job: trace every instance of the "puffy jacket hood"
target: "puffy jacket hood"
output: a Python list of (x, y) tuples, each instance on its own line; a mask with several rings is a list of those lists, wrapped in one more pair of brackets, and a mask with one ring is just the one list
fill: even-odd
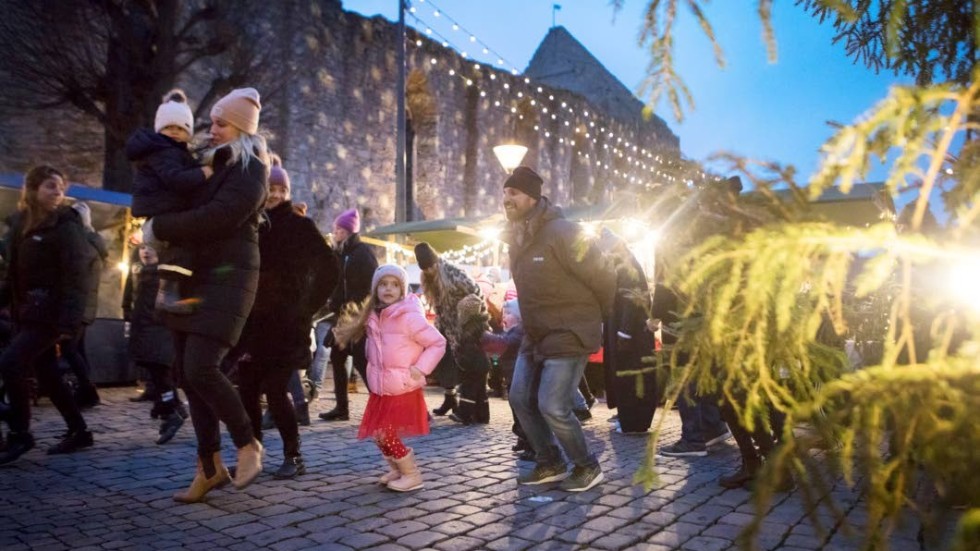
[(186, 149), (186, 144), (174, 140), (164, 135), (153, 132), (146, 129), (139, 129), (131, 135), (126, 144), (126, 152), (127, 158), (131, 161), (139, 161), (153, 153), (168, 148), (177, 147)]

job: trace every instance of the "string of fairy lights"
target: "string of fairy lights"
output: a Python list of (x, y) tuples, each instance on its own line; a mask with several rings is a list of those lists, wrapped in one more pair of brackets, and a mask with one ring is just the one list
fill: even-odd
[[(660, 181), (675, 182), (679, 179), (664, 170), (672, 158), (643, 148), (621, 128), (612, 128), (613, 124), (603, 121), (601, 114), (584, 110), (578, 112), (564, 101), (557, 105), (554, 95), (546, 92), (543, 86), (535, 85), (530, 78), (517, 78), (514, 85), (497, 78), (496, 71), (506, 71), (516, 77), (518, 70), (484, 41), (471, 32), (431, 0), (417, 0), (419, 5), (409, 7), (409, 17), (417, 24), (416, 33), (445, 48), (455, 50), (463, 60), (472, 61), (473, 78), (447, 66), (451, 63), (431, 56), (423, 65), (430, 71), (442, 64), (448, 75), (458, 79), (466, 85), (480, 87), (480, 95), (493, 107), (524, 121), (524, 113), (516, 105), (523, 101), (536, 111), (538, 118), (552, 121), (557, 130), (543, 129), (539, 123), (533, 126), (535, 132), (547, 139), (558, 138), (558, 144), (572, 147), (573, 153), (593, 163), (599, 169), (611, 170), (612, 174), (625, 183), (643, 185), (650, 189), (656, 185), (636, 173), (643, 172)], [(474, 60), (467, 48), (459, 47), (420, 15), (423, 3), (431, 7), (432, 17), (446, 20), (451, 26), (453, 32), (463, 33), (483, 55), (493, 55), (496, 59), (496, 68), (492, 62), (482, 84), (477, 83), (476, 75), (484, 76), (484, 65)], [(574, 147), (583, 140), (592, 144), (593, 153)], [(488, 99), (488, 91), (495, 93), (495, 97), (509, 97), (510, 102)], [(617, 160), (631, 168), (622, 170), (613, 164)], [(413, 41), (418, 49), (425, 45), (421, 37)], [(709, 177), (703, 171), (694, 175), (701, 178)], [(424, 56), (425, 52), (419, 49), (419, 55)], [(561, 135), (566, 128), (569, 135)]]

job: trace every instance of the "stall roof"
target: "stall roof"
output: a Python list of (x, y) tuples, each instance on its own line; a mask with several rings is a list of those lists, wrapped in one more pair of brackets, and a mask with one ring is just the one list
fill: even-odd
[[(74, 200), (88, 202), (92, 212), (93, 226), (98, 230), (118, 225), (125, 220), (125, 214), (131, 205), (132, 198), (130, 194), (89, 187), (84, 184), (72, 183), (68, 189), (66, 195)], [(16, 211), (24, 176), (18, 173), (0, 173), (0, 221)]]

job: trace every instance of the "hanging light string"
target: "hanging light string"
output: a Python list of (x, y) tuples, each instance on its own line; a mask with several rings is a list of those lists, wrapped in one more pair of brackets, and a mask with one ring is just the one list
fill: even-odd
[[(606, 155), (620, 159), (632, 168), (631, 172), (621, 171), (617, 168), (613, 169), (613, 174), (628, 184), (642, 184), (649, 189), (656, 186), (634, 175), (638, 169), (664, 180), (677, 181), (676, 177), (660, 169), (666, 167), (665, 162), (673, 160), (659, 154), (655, 154), (630, 142), (629, 138), (623, 143), (624, 130), (619, 130), (619, 136), (612, 130), (600, 125), (598, 133), (595, 132), (596, 120), (589, 120), (585, 136), (595, 147), (595, 152), (591, 154), (580, 150), (572, 150), (580, 157), (590, 161), (595, 157), (598, 167), (608, 169), (612, 168), (607, 158), (604, 164), (599, 154), (599, 136), (603, 136), (610, 140), (617, 138), (615, 144), (605, 143), (601, 144)], [(413, 9), (411, 16), (424, 30), (426, 37), (437, 37), (444, 48), (457, 50), (463, 59), (468, 60), (470, 55), (463, 49), (457, 46), (444, 35), (433, 29), (431, 25), (417, 15), (418, 10)], [(467, 31), (454, 19), (429, 1), (434, 8), (433, 15), (437, 17), (444, 17), (453, 24), (454, 30), (462, 30), (470, 34), (471, 40), (483, 46), (485, 52), (491, 52), (497, 55), (486, 43)], [(499, 100), (490, 102), (484, 89), (479, 94), (493, 105), (518, 116), (522, 121), (525, 117), (513, 106), (509, 107), (503, 106)], [(559, 120), (554, 108), (549, 116), (558, 124), (559, 129), (571, 127), (571, 122), (563, 117)], [(449, 69), (449, 75), (458, 78), (468, 86), (475, 86), (474, 80), (458, 73), (453, 69)], [(524, 77), (524, 84), (528, 86), (528, 96), (533, 107), (537, 102), (545, 103), (540, 99), (533, 99), (532, 86), (530, 78)], [(559, 136), (559, 144), (567, 143), (573, 148), (576, 144), (575, 139)], [(575, 120), (575, 134), (582, 134), (586, 123)], [(581, 115), (587, 119), (595, 119), (600, 115), (584, 110)], [(575, 110), (562, 101), (561, 108), (574, 115)], [(478, 72), (482, 71), (482, 65), (474, 62), (473, 69)], [(438, 65), (439, 61), (432, 57), (429, 61), (430, 66)], [(549, 114), (548, 108), (544, 106), (538, 115)], [(551, 132), (547, 130), (543, 132), (545, 139), (551, 139)], [(491, 71), (488, 76), (491, 81), (496, 81), (496, 75)], [(708, 178), (703, 171), (695, 175), (701, 179)], [(415, 45), (420, 48), (423, 44), (421, 39), (415, 39)], [(533, 129), (542, 135), (540, 124), (536, 124)], [(517, 99), (522, 99), (525, 94), (519, 90), (516, 94)], [(544, 89), (537, 85), (537, 92), (543, 95)], [(505, 91), (513, 88), (508, 83), (504, 83)], [(547, 100), (554, 102), (554, 95), (549, 95)], [(498, 63), (504, 60), (498, 54)], [(516, 69), (511, 69), (512, 74), (516, 74)], [(423, 33), (416, 29), (419, 34)]]
[[(572, 150), (575, 154), (587, 160), (596, 159), (598, 168), (610, 169), (612, 167), (608, 159), (604, 164), (599, 155), (597, 138), (593, 137), (591, 132), (584, 131), (587, 139), (591, 138), (592, 143), (596, 146), (596, 153), (592, 154), (577, 150)], [(517, 115), (521, 121), (526, 117), (514, 106), (506, 107), (500, 100), (490, 101), (487, 97), (486, 90), (481, 89), (480, 94), (491, 106), (499, 108), (503, 112), (513, 115)], [(440, 38), (443, 48), (458, 48), (442, 34), (434, 30), (422, 20), (416, 16), (411, 16), (425, 28), (425, 36)], [(521, 101), (526, 95), (530, 100), (531, 106), (535, 106), (540, 102), (544, 104), (544, 100), (533, 99), (531, 80), (525, 76), (524, 84), (528, 86), (528, 92), (516, 91), (516, 98)], [(468, 87), (476, 85), (474, 80), (458, 72), (454, 69), (448, 69), (448, 75), (458, 79)], [(625, 171), (616, 169), (612, 172), (625, 183), (634, 184), (638, 183), (638, 178), (630, 175)], [(551, 112), (551, 119), (557, 121), (560, 130), (571, 126), (571, 122), (563, 118), (558, 120), (557, 113)], [(534, 124), (534, 130), (547, 139), (552, 139), (552, 132), (548, 130), (542, 132), (540, 124)], [(651, 165), (649, 171), (655, 175), (665, 179), (673, 180), (673, 177), (657, 170)], [(647, 169), (647, 165), (639, 159), (628, 158), (626, 163)], [(576, 144), (575, 139), (559, 136), (558, 140), (561, 145), (567, 143), (574, 148)], [(614, 147), (612, 153), (608, 153), (609, 145), (603, 143), (603, 150), (607, 151), (607, 155), (617, 155), (622, 158), (623, 152)], [(568, 106), (567, 102), (561, 101), (561, 109), (567, 109), (570, 113), (575, 114), (574, 108)], [(581, 133), (585, 123), (576, 122), (574, 133)], [(438, 65), (440, 61), (436, 58), (430, 58), (427, 68)], [(476, 71), (482, 71), (482, 66), (478, 63), (474, 63), (472, 68)], [(508, 91), (514, 88), (511, 84), (505, 82), (502, 87)], [(490, 72), (488, 77), (492, 81), (496, 81), (496, 73)], [(548, 114), (548, 107), (543, 107), (537, 114)], [(607, 128), (600, 126), (600, 134), (606, 133)], [(420, 47), (423, 39), (416, 39), (415, 44)], [(543, 87), (537, 86), (538, 93), (544, 94)], [(594, 129), (596, 121), (589, 121), (589, 126)], [(548, 101), (555, 101), (554, 95), (548, 95)], [(588, 118), (590, 113), (586, 109), (582, 114)], [(652, 157), (659, 163), (661, 156), (657, 155)], [(635, 151), (638, 146), (633, 145)], [(610, 131), (611, 136), (616, 134)], [(647, 183), (648, 188), (653, 186)], [(592, 118), (599, 117), (595, 114)], [(623, 142), (621, 137), (618, 142)], [(468, 56), (462, 55), (464, 59)]]
[[(469, 41), (480, 46), (484, 55), (492, 54), (497, 60), (496, 65), (502, 67), (510, 66), (510, 69), (504, 68), (516, 77), (520, 72), (515, 65), (506, 60), (506, 59), (473, 33), (466, 29), (452, 17), (430, 0), (418, 0), (419, 5), (427, 2), (434, 10), (433, 17), (443, 17), (452, 24), (452, 31), (461, 31), (469, 36)], [(417, 11), (414, 6), (409, 9), (410, 14), (418, 20), (415, 15)], [(460, 51), (465, 59), (467, 55), (465, 49)]]

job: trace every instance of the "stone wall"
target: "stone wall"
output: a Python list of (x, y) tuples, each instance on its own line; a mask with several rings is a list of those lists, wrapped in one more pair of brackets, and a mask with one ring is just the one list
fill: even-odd
[[(623, 174), (637, 174), (638, 168), (629, 166), (626, 143), (654, 154), (678, 155), (678, 139), (662, 124), (616, 120), (595, 113), (593, 106), (574, 94), (526, 83), (524, 77), (483, 67), (476, 69), (473, 62), (409, 29), (408, 57), (409, 81), (407, 100), (414, 137), (413, 147), (416, 218), (430, 219), (498, 213), (500, 186), (506, 175), (491, 151), (494, 145), (514, 140), (530, 147), (524, 163), (537, 168), (546, 181), (546, 194), (560, 204), (602, 201), (615, 189), (629, 186)], [(294, 200), (309, 203), (310, 213), (325, 232), (334, 216), (345, 208), (360, 207), (366, 228), (391, 223), (395, 217), (396, 24), (344, 11), (336, 0), (288, 1), (291, 16), (271, 24), (272, 40), (290, 40), (289, 58), (281, 61), (296, 68), (296, 76), (279, 89), (265, 95), (261, 124), (270, 134), (270, 144), (281, 156), (292, 180)], [(100, 182), (101, 132), (94, 122), (59, 108), (42, 112), (0, 111), (0, 123), (5, 129), (0, 140), (0, 171), (22, 171), (38, 159), (64, 166), (75, 181)], [(618, 137), (595, 145), (583, 135), (596, 135), (600, 126)], [(192, 101), (203, 93), (190, 77), (184, 84)]]

